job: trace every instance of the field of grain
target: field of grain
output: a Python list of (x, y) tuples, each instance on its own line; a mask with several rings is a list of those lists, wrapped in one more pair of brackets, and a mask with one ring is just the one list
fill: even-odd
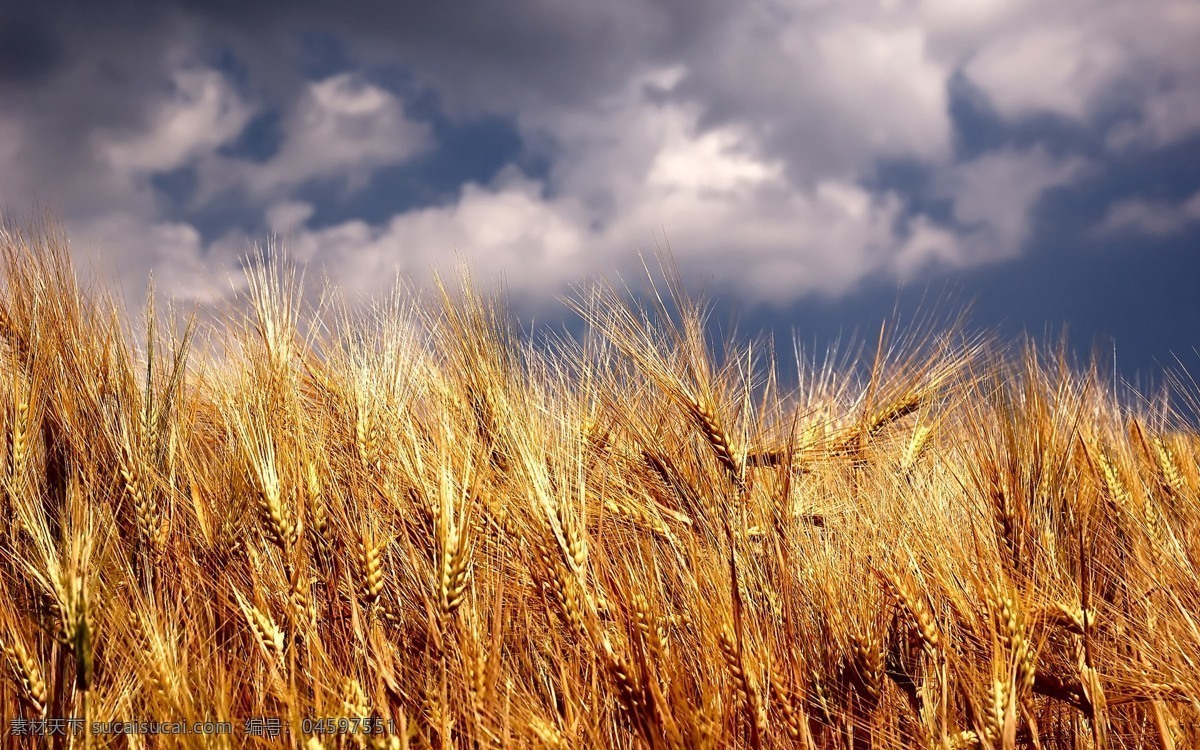
[[(799, 386), (780, 387), (768, 346), (710, 340), (703, 312), (668, 275), (644, 305), (606, 286), (578, 294), (576, 306), (588, 325), (580, 341), (525, 342), (499, 301), (456, 282), (431, 295), (396, 293), (366, 312), (303, 305), (295, 275), (280, 263), (253, 267), (241, 311), (190, 327), (150, 309), (139, 327), (99, 291), (80, 287), (58, 236), (3, 233), (0, 302), (0, 721), (11, 747), (932, 748), (1188, 748), (1200, 745), (1200, 437), (1166, 408), (1116, 394), (1106, 379), (1047, 350), (968, 337), (956, 328), (919, 336), (883, 335), (858, 357), (815, 368), (799, 358)], [(89, 731), (95, 722), (230, 722), (233, 734), (102, 734)], [(34, 721), (71, 717), (85, 721), (78, 735), (22, 736)], [(279, 721), (279, 737), (260, 736), (251, 720)]]

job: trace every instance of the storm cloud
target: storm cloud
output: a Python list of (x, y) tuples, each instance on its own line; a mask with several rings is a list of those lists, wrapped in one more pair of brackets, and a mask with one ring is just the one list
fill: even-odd
[[(191, 301), (220, 300), (252, 244), (276, 232), (292, 256), (356, 291), (377, 292), (399, 272), (418, 278), (463, 256), (483, 275), (503, 275), (514, 296), (535, 308), (595, 274), (638, 276), (641, 252), (667, 236), (685, 277), (728, 299), (784, 314), (813, 299), (848, 300), (894, 285), (957, 277), (986, 291), (980, 271), (1048, 268), (1067, 254), (1102, 265), (1118, 253), (1161, 252), (1194, 271), (1200, 188), (1200, 147), (1200, 7), (1191, 2), (1108, 0), (1050, 4), (1021, 0), (901, 0), (563, 3), (551, 1), (408, 3), (362, 0), (333, 4), (312, 1), (53, 2), (0, 10), (0, 194), (10, 218), (46, 205), (64, 220), (77, 252), (138, 296), (152, 271), (161, 290)], [(1062, 298), (1089, 293), (1061, 278)], [(1171, 351), (1191, 347), (1181, 327)]]

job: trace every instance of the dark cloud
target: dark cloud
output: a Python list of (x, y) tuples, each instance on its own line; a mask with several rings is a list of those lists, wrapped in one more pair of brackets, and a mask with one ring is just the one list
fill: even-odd
[(86, 176), (80, 185), (56, 196), (75, 206), (102, 186), (86, 184), (95, 156), (88, 149), (95, 132), (134, 132), (146, 124), (156, 97), (172, 85), (171, 71), (180, 64), (212, 64), (241, 84), (245, 94), (268, 107), (242, 140), (222, 152), (251, 160), (265, 158), (274, 118), (303, 94), (308, 76), (351, 68), (388, 68), (410, 76), (419, 90), (438, 92), (439, 113), (463, 120), (516, 113), (534, 107), (579, 108), (623, 83), (632, 72), (671, 56), (690, 29), (704, 18), (703, 3), (662, 6), (641, 3), (565, 4), (531, 0), (527, 2), (405, 3), (363, 0), (334, 5), (317, 1), (183, 2), (53, 0), (36, 5), (36, 12), (16, 12), (15, 4), (1, 6), (0, 72), (10, 85), (22, 85), (20, 96), (6, 98), (5, 113), (37, 131), (34, 151), (23, 157), (30, 180), (15, 184), (11, 174), (0, 188), (21, 189), (43, 174), (63, 174), (70, 168)]
[[(180, 0), (172, 3), (153, 0), (53, 0), (40, 4), (41, 13), (34, 27), (53, 39), (51, 28), (75, 32), (69, 42), (85, 57), (105, 57), (105, 48), (115, 46), (123, 56), (151, 69), (162, 60), (145, 43), (155, 38), (165, 45), (178, 43), (180, 37), (208, 35), (227, 45), (254, 70), (260, 84), (282, 94), (299, 83), (297, 68), (304, 61), (309, 72), (319, 72), (334, 59), (347, 64), (394, 63), (413, 69), (423, 83), (439, 90), (451, 111), (510, 113), (514, 108), (540, 101), (566, 106), (583, 104), (623, 83), (633, 71), (677, 58), (727, 15), (726, 4), (710, 0), (660, 2), (566, 3), (532, 0), (499, 3), (481, 0), (447, 3), (421, 3), (357, 0), (334, 4), (313, 0)], [(112, 32), (85, 42), (87, 32), (104, 27)], [(35, 56), (20, 54), (18, 65), (36, 65)]]
[(47, 24), (34, 19), (17, 17), (0, 22), (0, 83), (27, 85), (35, 84), (46, 76), (58, 63), (61, 53), (59, 42), (54, 30)]
[[(601, 91), (620, 84), (632, 69), (674, 56), (691, 29), (712, 15), (705, 7), (716, 3), (562, 3), (533, 0), (499, 3), (478, 0), (450, 3), (402, 3), (368, 0), (331, 4), (315, 0), (234, 2), (185, 1), (169, 5), (173, 13), (221, 37), (259, 72), (281, 84), (295, 80), (286, 72), (301, 58), (337, 56), (345, 63), (389, 62), (412, 67), (425, 83), (442, 91), (449, 107), (473, 111), (503, 112), (537, 99), (568, 103), (582, 103)], [(145, 2), (161, 16), (163, 4)], [(347, 47), (336, 39), (353, 40)]]
[[(720, 0), (616, 0), (602, 3), (472, 0), (451, 3), (291, 0), (57, 0), (0, 9), (0, 190), (10, 207), (30, 195), (49, 196), (86, 245), (113, 248), (131, 277), (153, 268), (164, 288), (174, 279), (184, 294), (208, 295), (258, 232), (283, 227), (302, 259), (329, 266), (343, 283), (371, 285), (399, 266), (411, 272), (460, 250), (479, 249), (483, 273), (507, 274), (520, 294), (551, 296), (589, 271), (627, 272), (659, 226), (667, 225), (689, 279), (713, 278), (713, 290), (737, 304), (767, 300), (777, 313), (804, 318), (805, 294), (828, 297), (830, 320), (850, 320), (901, 279), (916, 285), (931, 277), (962, 281), (987, 321), (1011, 315), (1035, 328), (1062, 320), (1129, 338), (1144, 326), (1170, 332), (1143, 336), (1147, 353), (1186, 339), (1183, 321), (1197, 322), (1175, 277), (1194, 270), (1180, 249), (1196, 239), (1200, 176), (1186, 167), (1200, 151), (1200, 58), (1193, 49), (1200, 18), (1185, 2), (1113, 0), (1048, 6), (1028, 0), (976, 3), (943, 0), (731, 3)], [(1136, 266), (1142, 240), (1157, 242), (1150, 266)], [(1089, 294), (1119, 295), (1123, 279), (1129, 290), (1119, 303), (1097, 304)], [(1135, 285), (1155, 290), (1155, 299), (1139, 308)]]

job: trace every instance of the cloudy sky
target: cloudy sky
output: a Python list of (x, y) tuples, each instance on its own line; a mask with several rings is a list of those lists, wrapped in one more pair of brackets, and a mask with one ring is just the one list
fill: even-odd
[(0, 5), (0, 206), (11, 221), (49, 207), (67, 225), (74, 253), (120, 284), (136, 303), (151, 271), (160, 290), (204, 304), (222, 300), (254, 242), (275, 234), (292, 257), (357, 293), (383, 291), (398, 272), (419, 281), (465, 257), (483, 279), (503, 277), (518, 308), (545, 317), (572, 286), (597, 275), (638, 277), (640, 255), (667, 237), (687, 283), (740, 311), (743, 327), (790, 331), (817, 342), (943, 295), (974, 304), (974, 321), (1006, 333), (1058, 331), (1066, 323), (1078, 348), (1116, 345), (1123, 372), (1133, 377), (1195, 356), (1200, 323), (1200, 3), (1164, 0), (663, 0), (469, 0), (442, 2), (274, 0), (47, 0)]

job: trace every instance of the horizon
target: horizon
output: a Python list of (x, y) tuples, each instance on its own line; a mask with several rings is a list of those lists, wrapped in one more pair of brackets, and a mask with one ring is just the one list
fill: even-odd
[(1200, 297), (1193, 288), (1200, 266), (1200, 111), (1193, 105), (1200, 82), (1200, 8), (1184, 2), (1109, 0), (1049, 8), (1021, 0), (964, 5), (932, 0), (824, 5), (619, 2), (605, 8), (554, 9), (531, 2), (502, 15), (474, 2), (427, 10), (360, 0), (347, 13), (312, 4), (83, 3), (63, 0), (0, 13), (0, 215), (14, 226), (49, 204), (70, 238), (77, 269), (90, 265), (137, 310), (152, 273), (160, 292), (187, 304), (222, 305), (244, 260), (274, 236), (295, 261), (354, 296), (378, 297), (397, 273), (428, 284), (430, 268), (469, 262), (484, 287), (503, 280), (521, 321), (567, 325), (559, 297), (597, 277), (641, 282), (641, 256), (669, 243), (688, 289), (714, 297), (718, 321), (737, 316), (749, 331), (780, 337), (792, 330), (818, 350), (855, 331), (866, 338), (894, 313), (910, 319), (929, 306), (972, 307), (972, 326), (1012, 341), (1028, 333), (1048, 347), (1064, 329), (1074, 356), (1113, 351), (1121, 378), (1160, 384), (1168, 371), (1200, 372)]

